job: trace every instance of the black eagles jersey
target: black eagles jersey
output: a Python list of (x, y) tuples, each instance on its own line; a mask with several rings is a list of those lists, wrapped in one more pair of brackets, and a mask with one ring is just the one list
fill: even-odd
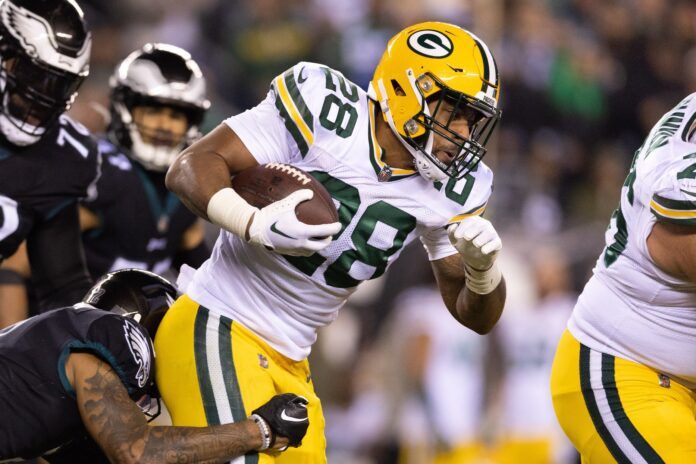
[(151, 342), (145, 329), (130, 319), (81, 304), (71, 307), (53, 310), (14, 325), (0, 332), (0, 460), (16, 457), (36, 457), (76, 438), (80, 439), (87, 433), (82, 423), (73, 390), (65, 374), (65, 363), (70, 352), (89, 352), (110, 364), (127, 389), (132, 399), (139, 399), (154, 383), (154, 354)]
[(88, 196), (99, 174), (100, 158), (97, 145), (86, 128), (62, 114), (57, 122), (37, 143), (24, 147), (17, 147), (0, 144), (0, 258), (11, 256), (37, 223), (50, 220), (65, 207), (76, 202), (78, 198)]
[(138, 163), (133, 161), (107, 140), (100, 140), (99, 145), (103, 156), (102, 175), (97, 183), (95, 195), (82, 202), (84, 206), (96, 214), (101, 224), (98, 229), (86, 231), (83, 235), (83, 242), (90, 272), (94, 277), (110, 271), (130, 267), (145, 269), (161, 274), (169, 270), (185, 231), (196, 222), (197, 217), (185, 207), (174, 193), (167, 191), (164, 181), (165, 174), (148, 172)]

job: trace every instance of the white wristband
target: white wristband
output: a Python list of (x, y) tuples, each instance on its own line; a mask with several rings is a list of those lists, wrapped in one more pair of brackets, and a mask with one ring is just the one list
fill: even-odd
[(207, 207), (207, 213), (209, 221), (229, 231), (240, 237), (245, 238), (248, 224), (251, 217), (258, 209), (252, 206), (245, 200), (233, 189), (228, 187), (220, 190), (213, 195), (210, 200)]
[(497, 288), (502, 279), (502, 274), (495, 261), (491, 267), (484, 271), (477, 270), (465, 265), (466, 281), (466, 287), (473, 292), (480, 295), (485, 295), (490, 293)]

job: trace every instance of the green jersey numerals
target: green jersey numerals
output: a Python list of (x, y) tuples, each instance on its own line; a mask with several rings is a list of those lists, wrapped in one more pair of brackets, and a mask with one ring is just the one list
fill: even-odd
[[(334, 287), (347, 288), (357, 286), (361, 281), (350, 276), (349, 271), (356, 261), (374, 269), (368, 279), (373, 279), (382, 275), (385, 271), (390, 257), (402, 248), (408, 235), (415, 229), (417, 222), (414, 216), (390, 204), (380, 200), (367, 207), (359, 217), (351, 235), (352, 247), (342, 252), (324, 271), (324, 277), (327, 284)], [(342, 234), (355, 217), (361, 203), (358, 189), (324, 172), (309, 172), (321, 182), (340, 204), (338, 209), (339, 219), (342, 225), (340, 232), (334, 236), (334, 240)], [(307, 275), (312, 275), (327, 259), (315, 253), (307, 258), (286, 256), (287, 261)], [(370, 243), (374, 233), (380, 223), (396, 230), (390, 247), (380, 248), (374, 243)]]
[[(463, 179), (459, 180), (452, 178), (449, 179), (445, 187), (445, 193), (446, 197), (460, 205), (464, 205), (469, 197), (473, 189), (475, 181), (475, 178), (472, 173), (478, 171), (478, 164), (476, 167), (470, 172), (465, 175)], [(434, 182), (433, 185), (436, 189), (440, 191), (443, 185), (442, 182)]]
[[(686, 179), (696, 179), (696, 163), (690, 165), (686, 168), (677, 174), (677, 180)], [(683, 159), (692, 159), (696, 158), (696, 153), (691, 153), (684, 156)]]
[[(610, 228), (613, 221), (616, 227), (616, 231), (613, 237), (614, 241), (606, 247), (604, 254), (604, 262), (607, 267), (614, 263), (625, 249), (628, 242), (628, 233), (626, 221), (623, 213), (621, 209), (621, 202), (618, 207), (613, 213), (610, 222)], [(635, 165), (641, 149), (639, 149), (635, 154), (630, 167), (629, 173), (624, 182), (623, 186), (627, 188), (626, 194), (629, 204), (633, 205), (634, 197), (634, 185), (636, 178), (636, 169)]]
[[(334, 93), (328, 94), (324, 101), (319, 117), (320, 124), (328, 130), (335, 131), (337, 135), (343, 138), (347, 138), (351, 136), (354, 130), (358, 117), (358, 112), (356, 108), (352, 103), (356, 103), (359, 99), (359, 92), (357, 86), (351, 83), (338, 73), (326, 67), (322, 67), (326, 80), (325, 82), (326, 88)], [(349, 102), (343, 101), (337, 94), (339, 87), (341, 95)]]

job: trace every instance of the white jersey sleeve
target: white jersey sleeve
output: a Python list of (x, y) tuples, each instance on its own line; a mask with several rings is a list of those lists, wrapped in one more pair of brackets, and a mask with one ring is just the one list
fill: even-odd
[(663, 173), (655, 184), (654, 191), (650, 200), (650, 210), (658, 220), (683, 225), (696, 225), (696, 144), (677, 138), (672, 138), (664, 148), (672, 152), (669, 156), (664, 157), (670, 160)]
[[(468, 217), (475, 216), (481, 216), (484, 212), (493, 189), (493, 173), (491, 169), (481, 162), (474, 171), (458, 181), (450, 180), (444, 187), (444, 191), (447, 198), (460, 205), (459, 210), (449, 219), (448, 224), (456, 223)], [(446, 227), (438, 227), (428, 230), (419, 237), (428, 255), (430, 261), (438, 260), (456, 254), (457, 250), (450, 242)]]
[(225, 122), (239, 137), (260, 164), (275, 162), (294, 164), (305, 157), (315, 140), (315, 118), (320, 112), (322, 100), (311, 96), (325, 95), (323, 67), (312, 63), (300, 62), (274, 79), (266, 98), (257, 106), (238, 115), (228, 118)]
[(225, 122), (240, 138), (259, 163), (276, 162), (298, 164), (307, 156), (315, 156), (322, 151), (311, 149), (320, 145), (324, 152), (336, 154), (345, 152), (346, 143), (350, 141), (359, 119), (358, 109), (363, 92), (337, 71), (316, 63), (300, 62), (274, 79), (266, 99), (253, 109), (229, 118)]
[(292, 145), (287, 142), (288, 135), (282, 120), (275, 107), (274, 102), (276, 97), (273, 90), (270, 90), (265, 99), (257, 106), (240, 114), (227, 119), (223, 122), (235, 132), (260, 165), (273, 162), (284, 163), (291, 163), (296, 155), (292, 149)]

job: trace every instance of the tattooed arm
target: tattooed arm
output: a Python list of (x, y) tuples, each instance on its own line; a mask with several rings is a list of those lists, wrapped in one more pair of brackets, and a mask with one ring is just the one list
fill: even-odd
[[(84, 353), (72, 353), (66, 364), (66, 373), (75, 391), (78, 405), (82, 419), (89, 433), (100, 446), (111, 462), (120, 463), (210, 463), (225, 462), (261, 447), (262, 439), (258, 426), (250, 420), (232, 424), (204, 427), (183, 427), (149, 426), (137, 405), (130, 399), (124, 386), (110, 366), (93, 355)], [(279, 448), (287, 444), (287, 439), (278, 435), (274, 448)]]

